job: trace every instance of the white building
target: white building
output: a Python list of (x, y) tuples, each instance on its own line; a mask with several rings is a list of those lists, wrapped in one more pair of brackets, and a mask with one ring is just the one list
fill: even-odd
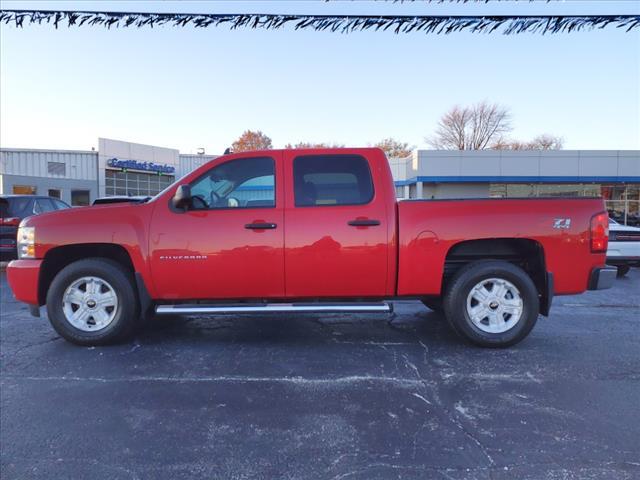
[(4, 148), (0, 150), (0, 194), (43, 194), (58, 198), (74, 206), (87, 205), (99, 197), (119, 195), (155, 195), (176, 180), (206, 162), (218, 155), (201, 155), (179, 154), (177, 149), (166, 148), (103, 138), (99, 138), (99, 151), (41, 150)]
[(592, 150), (530, 151), (449, 151), (415, 150), (409, 158), (391, 160), (391, 164), (398, 198), (465, 198), (563, 196), (602, 196), (611, 216), (623, 223), (640, 224), (640, 151)]
[[(434, 198), (563, 196), (603, 196), (611, 215), (622, 223), (640, 224), (640, 151), (563, 150), (559, 151), (448, 151), (415, 150), (409, 158), (390, 160), (398, 197), (403, 199)], [(100, 138), (98, 151), (71, 151), (0, 148), (0, 194), (44, 194), (59, 198), (72, 205), (87, 205), (97, 197), (117, 195), (154, 195), (184, 175), (217, 156), (181, 154), (175, 149)]]

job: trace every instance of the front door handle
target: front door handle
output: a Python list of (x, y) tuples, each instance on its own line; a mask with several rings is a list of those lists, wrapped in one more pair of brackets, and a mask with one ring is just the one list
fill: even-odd
[(273, 223), (250, 223), (245, 225), (246, 230), (247, 229), (254, 229), (258, 230), (263, 229), (273, 229), (277, 228), (277, 224)]
[(379, 220), (371, 219), (356, 219), (348, 222), (348, 225), (358, 227), (375, 226), (379, 226), (381, 222)]

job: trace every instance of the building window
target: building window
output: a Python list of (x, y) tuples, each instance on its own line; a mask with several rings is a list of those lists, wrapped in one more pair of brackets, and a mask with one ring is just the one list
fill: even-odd
[(593, 184), (505, 184), (498, 183), (490, 185), (490, 197), (544, 197), (548, 196), (555, 197), (573, 196), (596, 197), (602, 197), (610, 217), (623, 225), (640, 226), (640, 184), (611, 184), (607, 185)]
[(632, 184), (622, 185), (619, 184), (615, 185), (602, 185), (602, 196), (605, 200), (605, 206), (609, 214), (609, 216), (621, 224), (635, 226), (640, 226), (640, 184)]
[(107, 169), (105, 173), (105, 196), (153, 196), (163, 190), (174, 182), (174, 176), (164, 175), (159, 175), (156, 173), (152, 173)]
[(71, 190), (71, 206), (88, 206), (90, 203), (90, 191), (86, 190)]
[(61, 191), (58, 189), (48, 189), (48, 196), (51, 197), (58, 199), (62, 198), (61, 197)]
[(48, 161), (48, 174), (52, 176), (60, 176), (64, 177), (66, 173), (66, 167), (65, 163), (61, 162)]
[(14, 185), (12, 189), (13, 194), (26, 195), (33, 195), (37, 193), (37, 189), (35, 186), (21, 185)]

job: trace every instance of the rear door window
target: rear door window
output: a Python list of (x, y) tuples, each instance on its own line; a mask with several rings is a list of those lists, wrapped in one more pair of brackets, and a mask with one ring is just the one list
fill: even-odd
[(37, 214), (44, 213), (56, 210), (56, 209), (53, 203), (50, 199), (38, 198), (35, 203), (34, 207), (33, 212)]
[(297, 207), (316, 206), (359, 205), (368, 203), (373, 199), (374, 193), (373, 183), (367, 159), (359, 155), (310, 155), (296, 157), (293, 163), (295, 204)]
[(52, 200), (57, 210), (61, 210), (70, 208), (67, 204), (59, 200), (53, 199)]

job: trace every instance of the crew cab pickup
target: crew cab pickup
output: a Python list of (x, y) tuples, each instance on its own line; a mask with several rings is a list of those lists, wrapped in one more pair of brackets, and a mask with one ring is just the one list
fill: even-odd
[(17, 299), (30, 305), (35, 315), (45, 303), (49, 319), (56, 331), (69, 341), (83, 345), (106, 344), (129, 336), (141, 320), (157, 314), (217, 314), (227, 312), (383, 312), (392, 309), (392, 299), (418, 299), (442, 313), (457, 334), (480, 346), (503, 347), (517, 343), (531, 331), (540, 313), (547, 316), (554, 295), (568, 295), (611, 286), (617, 271), (605, 265), (608, 237), (608, 218), (601, 198), (424, 200), (398, 201), (387, 158), (381, 150), (373, 148), (343, 149), (273, 150), (229, 154), (212, 160), (146, 202), (105, 204), (44, 214), (21, 221), (18, 237), (19, 259), (8, 264), (8, 281)]

